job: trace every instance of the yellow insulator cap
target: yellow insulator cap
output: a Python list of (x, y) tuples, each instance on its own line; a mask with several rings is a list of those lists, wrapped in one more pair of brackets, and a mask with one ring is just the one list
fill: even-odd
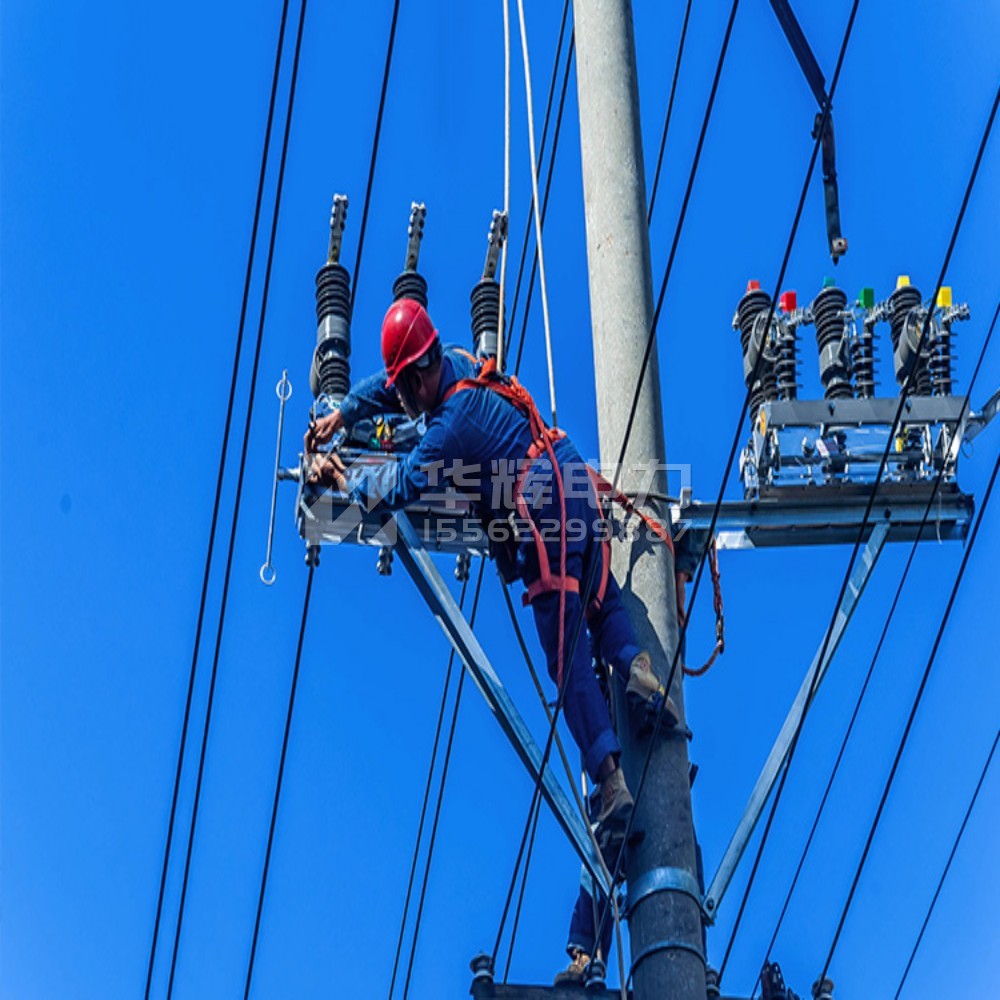
[(911, 284), (909, 275), (904, 274), (897, 277), (896, 285), (896, 289), (907, 287)]
[(941, 286), (938, 292), (936, 304), (938, 308), (950, 308), (952, 305), (952, 288), (949, 286)]

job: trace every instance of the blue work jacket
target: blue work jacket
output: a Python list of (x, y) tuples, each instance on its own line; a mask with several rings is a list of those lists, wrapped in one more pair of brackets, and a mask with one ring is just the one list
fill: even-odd
[[(459, 347), (444, 347), (438, 401), (426, 418), (426, 430), (419, 444), (399, 461), (393, 483), (363, 481), (351, 487), (351, 500), (365, 506), (372, 506), (372, 489), (379, 489), (378, 505), (393, 511), (434, 493), (449, 482), (465, 493), (478, 494), (482, 511), (506, 519), (512, 508), (514, 483), (532, 442), (528, 419), (512, 404), (495, 392), (481, 387), (459, 392), (446, 399), (447, 392), (458, 380), (475, 377), (478, 367)], [(340, 405), (345, 426), (380, 413), (403, 413), (402, 407), (394, 390), (385, 386), (386, 376), (384, 371), (358, 381)], [(525, 487), (525, 498), (536, 510), (542, 497), (547, 459), (539, 459)], [(567, 438), (557, 442), (555, 453), (560, 467), (576, 462), (583, 469), (582, 459)]]

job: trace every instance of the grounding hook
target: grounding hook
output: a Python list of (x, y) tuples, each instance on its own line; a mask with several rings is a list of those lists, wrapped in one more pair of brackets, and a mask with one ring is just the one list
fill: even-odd
[(274, 388), (279, 401), (279, 409), (274, 469), (268, 535), (265, 561), (260, 568), (259, 575), (261, 582), (267, 586), (272, 586), (276, 579), (276, 572), (271, 562), (272, 558), (273, 539), (276, 509), (276, 501), (284, 418), (285, 405), (292, 395), (293, 387), (287, 376), (287, 370), (283, 370), (282, 376)]

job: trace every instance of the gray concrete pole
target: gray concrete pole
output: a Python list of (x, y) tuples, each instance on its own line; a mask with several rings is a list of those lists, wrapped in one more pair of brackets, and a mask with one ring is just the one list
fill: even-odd
[[(631, 0), (574, 0), (577, 71), (589, 276), (601, 458), (607, 472), (618, 458), (654, 312)], [(644, 837), (629, 855), (630, 934), (636, 1000), (704, 1000), (706, 993), (700, 910), (693, 896), (668, 886), (687, 885), (696, 874), (696, 852), (691, 808), (686, 741), (676, 736), (658, 739), (634, 824)], [(656, 670), (666, 679), (678, 642), (673, 560), (665, 544), (638, 539), (630, 545), (615, 545), (614, 569), (642, 645), (651, 651)], [(657, 471), (651, 487), (645, 471), (666, 462), (657, 354), (655, 348), (646, 374), (620, 482), (627, 493), (644, 486), (663, 495), (666, 491), (665, 471)], [(630, 732), (622, 699), (618, 699), (619, 732), (623, 745), (623, 763), (630, 788), (635, 789), (649, 743)], [(681, 672), (678, 668), (670, 694), (683, 713)], [(633, 902), (636, 892), (654, 883), (665, 887)]]

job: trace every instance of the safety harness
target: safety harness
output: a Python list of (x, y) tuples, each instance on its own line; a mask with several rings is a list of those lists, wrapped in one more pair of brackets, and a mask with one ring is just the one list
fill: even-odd
[[(554, 445), (566, 436), (561, 430), (547, 426), (529, 392), (512, 376), (499, 373), (494, 358), (480, 361), (477, 376), (459, 380), (446, 390), (442, 398), (442, 404), (458, 392), (474, 389), (484, 389), (497, 393), (528, 419), (532, 440), (515, 483), (513, 494), (517, 514), (530, 527), (538, 558), (539, 578), (527, 587), (522, 603), (529, 605), (540, 595), (554, 591), (560, 594), (559, 650), (557, 684), (562, 685), (565, 602), (566, 592), (580, 594), (580, 580), (566, 574), (565, 496), (561, 472), (554, 451)], [(560, 556), (558, 573), (553, 573), (541, 533), (531, 516), (523, 493), (526, 476), (532, 464), (543, 455), (549, 457), (560, 504)], [(605, 516), (611, 503), (618, 504), (627, 514), (637, 516), (674, 553), (673, 541), (668, 528), (636, 507), (633, 501), (613, 484), (588, 465), (588, 473), (600, 509)], [(703, 668), (689, 673), (699, 675), (707, 671), (724, 647), (721, 593), (716, 552), (713, 541), (710, 552), (717, 621), (717, 645), (709, 661)], [(606, 537), (601, 546), (601, 569), (595, 593), (585, 612), (588, 616), (601, 606), (606, 591), (610, 567), (610, 540)]]

